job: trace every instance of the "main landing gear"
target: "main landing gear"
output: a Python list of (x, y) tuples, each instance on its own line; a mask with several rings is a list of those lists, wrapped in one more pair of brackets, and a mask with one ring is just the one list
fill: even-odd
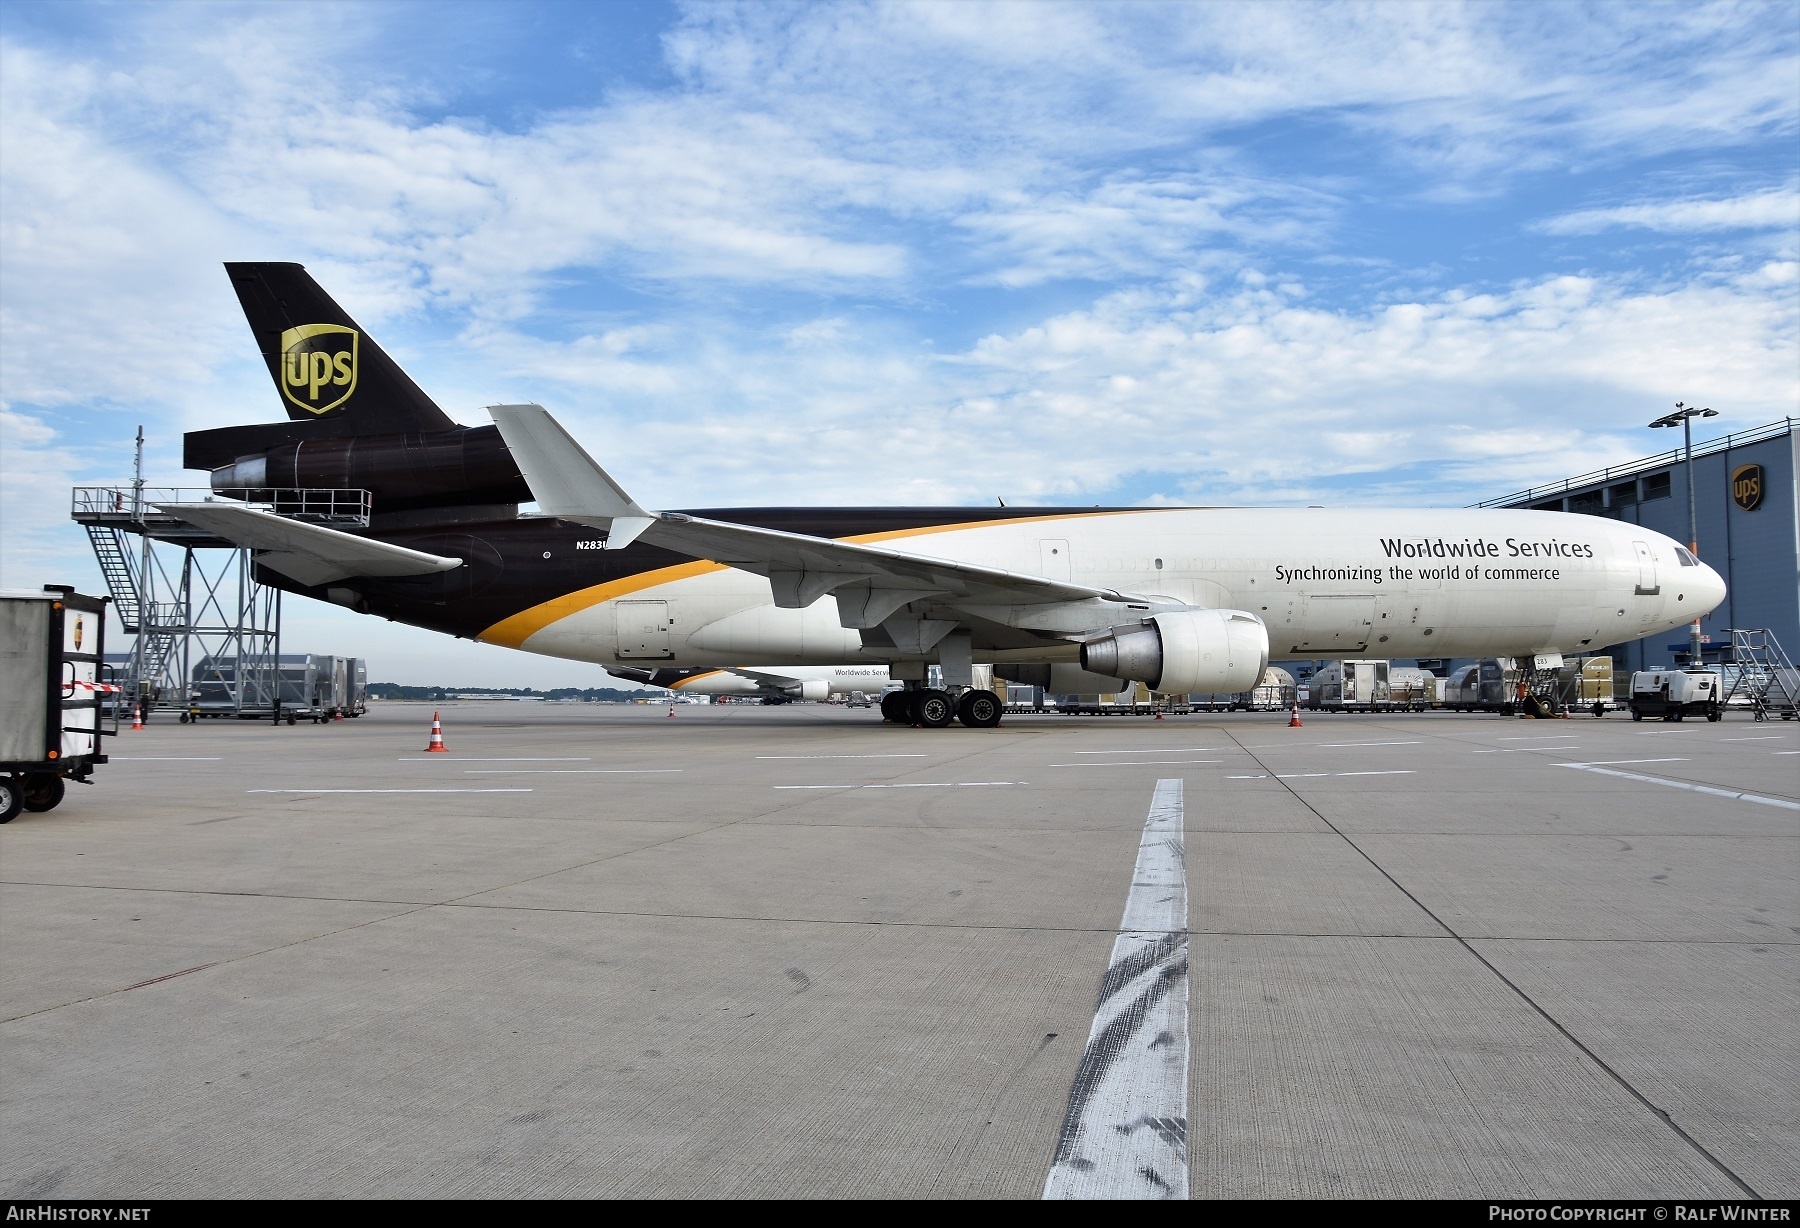
[(883, 695), (880, 705), (884, 720), (893, 723), (932, 728), (944, 728), (956, 720), (971, 728), (991, 728), (999, 725), (1004, 709), (997, 696), (986, 690), (970, 689), (955, 697), (943, 690), (925, 688), (912, 690), (891, 691)]

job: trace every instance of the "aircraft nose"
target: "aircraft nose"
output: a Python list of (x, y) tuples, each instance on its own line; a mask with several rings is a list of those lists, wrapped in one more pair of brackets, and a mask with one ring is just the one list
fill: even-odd
[(1711, 611), (1723, 603), (1726, 593), (1726, 584), (1717, 571), (1703, 563), (1700, 569), (1701, 573), (1690, 586), (1689, 601), (1693, 602), (1695, 615)]

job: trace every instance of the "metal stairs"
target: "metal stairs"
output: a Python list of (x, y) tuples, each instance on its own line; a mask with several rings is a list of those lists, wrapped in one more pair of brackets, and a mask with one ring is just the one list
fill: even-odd
[(141, 613), (137, 579), (121, 539), (120, 530), (112, 526), (87, 523), (85, 527), (115, 608), (127, 633), (136, 634), (139, 630)]
[(1763, 721), (1774, 715), (1783, 720), (1800, 719), (1800, 674), (1771, 631), (1766, 628), (1725, 628), (1732, 637), (1730, 675), (1723, 702), (1729, 704), (1735, 700), (1748, 700), (1757, 721)]

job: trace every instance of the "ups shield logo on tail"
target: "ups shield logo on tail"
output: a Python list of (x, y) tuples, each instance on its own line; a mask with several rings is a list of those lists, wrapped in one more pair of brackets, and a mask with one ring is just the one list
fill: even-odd
[(1731, 490), (1733, 501), (1744, 511), (1754, 511), (1761, 503), (1763, 496), (1763, 472), (1760, 464), (1749, 464), (1738, 467), (1731, 475)]
[(324, 414), (344, 404), (356, 388), (358, 371), (359, 333), (353, 328), (328, 324), (312, 324), (286, 329), (281, 336), (283, 394), (294, 404), (314, 414)]

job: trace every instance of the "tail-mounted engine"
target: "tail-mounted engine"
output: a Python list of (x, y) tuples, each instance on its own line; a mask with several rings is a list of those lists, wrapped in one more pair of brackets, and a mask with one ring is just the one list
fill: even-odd
[(1183, 610), (1151, 616), (1137, 624), (1114, 627), (1110, 632), (1081, 646), (1081, 666), (1092, 673), (1142, 682), (1161, 693), (1233, 693), (1251, 690), (1262, 676), (1270, 657), (1267, 627), (1255, 614), (1232, 610)]

